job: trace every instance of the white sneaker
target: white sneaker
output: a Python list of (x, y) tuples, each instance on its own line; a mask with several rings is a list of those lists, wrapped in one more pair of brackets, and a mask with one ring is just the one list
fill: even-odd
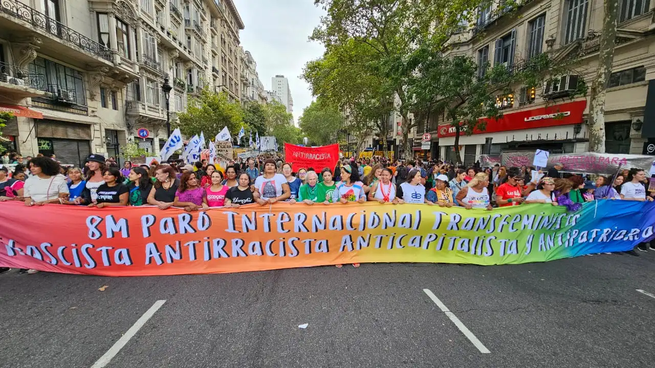
[(38, 270), (32, 269), (28, 269), (27, 272), (27, 274), (35, 274), (39, 272)]

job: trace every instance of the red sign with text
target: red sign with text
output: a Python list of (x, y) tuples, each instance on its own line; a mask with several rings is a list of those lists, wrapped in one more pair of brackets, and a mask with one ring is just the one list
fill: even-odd
[[(493, 133), (498, 132), (530, 129), (557, 126), (579, 124), (583, 122), (583, 115), (586, 105), (586, 100), (582, 100), (572, 102), (505, 114), (501, 119), (483, 119), (487, 122), (485, 131), (481, 131), (476, 129), (473, 134)], [(445, 137), (455, 137), (455, 126), (447, 125), (440, 125), (438, 129), (438, 135), (440, 138)], [(462, 131), (461, 135), (465, 135)]]
[(296, 172), (303, 167), (304, 169), (313, 168), (318, 174), (324, 168), (330, 168), (331, 170), (335, 167), (339, 157), (339, 145), (335, 144), (317, 147), (306, 147), (285, 143), (285, 161), (292, 164), (293, 171)]

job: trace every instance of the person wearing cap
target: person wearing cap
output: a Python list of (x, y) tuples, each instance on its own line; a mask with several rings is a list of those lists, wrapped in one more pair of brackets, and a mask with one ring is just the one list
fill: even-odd
[(97, 190), (101, 185), (105, 184), (104, 177), (104, 173), (107, 167), (105, 163), (106, 161), (104, 156), (97, 154), (92, 154), (87, 157), (86, 162), (87, 171), (85, 181), (85, 188), (81, 196), (74, 199), (74, 204), (83, 204), (88, 205), (97, 202)]
[(452, 190), (447, 185), (448, 181), (448, 177), (443, 174), (439, 174), (435, 179), (435, 187), (429, 190), (426, 196), (426, 200), (440, 206), (451, 207), (454, 205), (454, 199)]
[(594, 193), (596, 188), (594, 183), (591, 181), (585, 181), (583, 189), (584, 191), (583, 196), (586, 202), (591, 202), (595, 200), (595, 196)]
[(541, 179), (539, 184), (538, 189), (534, 191), (529, 194), (525, 201), (526, 204), (548, 203), (552, 203), (554, 205), (558, 205), (553, 192), (555, 188), (555, 183), (553, 178), (545, 177)]
[(499, 207), (506, 207), (519, 205), (525, 201), (522, 195), (523, 190), (518, 183), (518, 179), (520, 179), (520, 169), (517, 167), (510, 167), (507, 171), (507, 181), (496, 188), (496, 202)]

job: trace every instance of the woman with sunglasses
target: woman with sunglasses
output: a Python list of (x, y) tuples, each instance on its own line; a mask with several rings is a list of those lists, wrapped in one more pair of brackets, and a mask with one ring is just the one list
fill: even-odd
[(529, 194), (525, 201), (526, 204), (545, 203), (552, 203), (553, 205), (557, 205), (557, 201), (553, 192), (555, 188), (555, 183), (553, 178), (547, 177), (543, 177), (538, 188), (539, 189), (534, 191)]
[(208, 208), (206, 201), (206, 192), (200, 185), (194, 172), (186, 171), (182, 176), (180, 180), (180, 184), (175, 196), (173, 206), (178, 207), (182, 207), (187, 211), (195, 211), (201, 208)]
[(523, 177), (520, 177), (520, 169), (517, 167), (511, 167), (507, 172), (507, 181), (496, 188), (496, 202), (499, 207), (506, 207), (519, 205), (524, 202), (523, 193), (523, 188), (520, 186), (519, 181)]

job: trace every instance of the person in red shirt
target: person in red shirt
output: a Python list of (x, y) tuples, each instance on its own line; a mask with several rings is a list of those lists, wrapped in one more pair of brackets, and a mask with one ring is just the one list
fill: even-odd
[(520, 169), (517, 167), (511, 167), (507, 172), (507, 181), (498, 187), (496, 191), (496, 202), (499, 207), (503, 207), (519, 205), (526, 199), (522, 197), (523, 188), (519, 184), (519, 180), (523, 178), (520, 175)]

